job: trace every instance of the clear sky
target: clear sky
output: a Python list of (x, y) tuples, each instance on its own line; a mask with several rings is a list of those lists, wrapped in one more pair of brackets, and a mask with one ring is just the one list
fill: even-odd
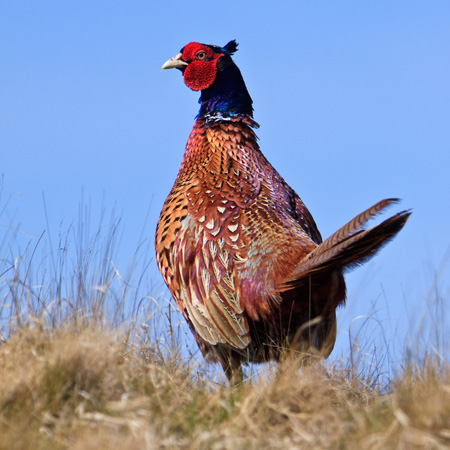
[[(372, 261), (348, 275), (348, 306), (339, 313), (339, 336), (335, 359), (346, 345), (350, 322), (362, 323), (358, 318), (377, 310), (377, 324), (372, 332), (401, 350), (412, 326), (431, 313), (430, 292), (439, 292), (445, 310), (450, 306), (450, 175), (450, 3), (446, 1), (315, 1), (176, 2), (172, 1), (33, 1), (2, 2), (0, 9), (0, 170), (4, 178), (0, 206), (0, 233), (6, 233), (13, 223), (19, 226), (18, 240), (36, 242), (43, 230), (49, 228), (56, 241), (59, 228), (77, 220), (82, 192), (94, 216), (103, 204), (108, 212), (115, 207), (122, 219), (123, 233), (115, 263), (120, 271), (127, 267), (142, 235), (152, 243), (159, 212), (177, 174), (184, 147), (198, 109), (198, 94), (187, 89), (178, 70), (161, 72), (159, 67), (191, 40), (221, 45), (235, 38), (240, 44), (234, 59), (241, 70), (253, 100), (262, 151), (308, 206), (325, 238), (353, 216), (384, 197), (401, 197), (401, 208), (413, 208), (414, 214), (400, 235)], [(167, 295), (154, 262), (149, 275), (153, 280), (153, 296)], [(48, 223), (43, 209), (45, 196)]]

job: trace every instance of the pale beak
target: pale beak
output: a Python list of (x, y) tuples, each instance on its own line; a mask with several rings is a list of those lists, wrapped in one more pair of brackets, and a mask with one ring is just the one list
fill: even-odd
[(181, 69), (185, 68), (188, 64), (180, 58), (182, 58), (182, 53), (179, 53), (174, 57), (165, 62), (162, 67), (161, 70), (176, 68)]

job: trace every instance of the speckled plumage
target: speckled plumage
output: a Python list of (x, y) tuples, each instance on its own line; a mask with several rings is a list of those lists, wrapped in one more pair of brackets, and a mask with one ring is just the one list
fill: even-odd
[(236, 48), (227, 44), (229, 49), (192, 43), (164, 65), (181, 69), (187, 85), (193, 89), (202, 86), (201, 108), (188, 141), (178, 175), (161, 213), (155, 237), (157, 261), (165, 281), (189, 325), (204, 355), (220, 361), (229, 379), (234, 382), (241, 377), (241, 363), (279, 359), (288, 348), (328, 356), (333, 347), (336, 336), (336, 307), (345, 301), (344, 269), (365, 261), (402, 228), (409, 213), (399, 213), (371, 230), (361, 230), (365, 223), (394, 200), (385, 200), (359, 215), (322, 244), (321, 236), (311, 215), (301, 200), (261, 153), (254, 130), (257, 126), (252, 117), (251, 100), (241, 76), (230, 55)]

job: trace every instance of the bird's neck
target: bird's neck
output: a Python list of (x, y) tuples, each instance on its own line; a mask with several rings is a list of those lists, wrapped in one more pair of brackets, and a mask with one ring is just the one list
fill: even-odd
[(227, 121), (230, 117), (239, 116), (253, 116), (252, 100), (248, 92), (244, 81), (238, 67), (233, 64), (222, 71), (218, 71), (214, 84), (201, 92), (201, 96), (199, 100), (201, 107), (197, 118), (216, 121), (222, 119)]

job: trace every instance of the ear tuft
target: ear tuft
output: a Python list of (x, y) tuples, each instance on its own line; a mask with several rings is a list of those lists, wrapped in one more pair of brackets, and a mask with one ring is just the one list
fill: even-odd
[(231, 55), (234, 53), (238, 50), (238, 43), (235, 41), (237, 40), (233, 40), (229, 42), (222, 48), (222, 50), (223, 52), (229, 54), (227, 55)]

